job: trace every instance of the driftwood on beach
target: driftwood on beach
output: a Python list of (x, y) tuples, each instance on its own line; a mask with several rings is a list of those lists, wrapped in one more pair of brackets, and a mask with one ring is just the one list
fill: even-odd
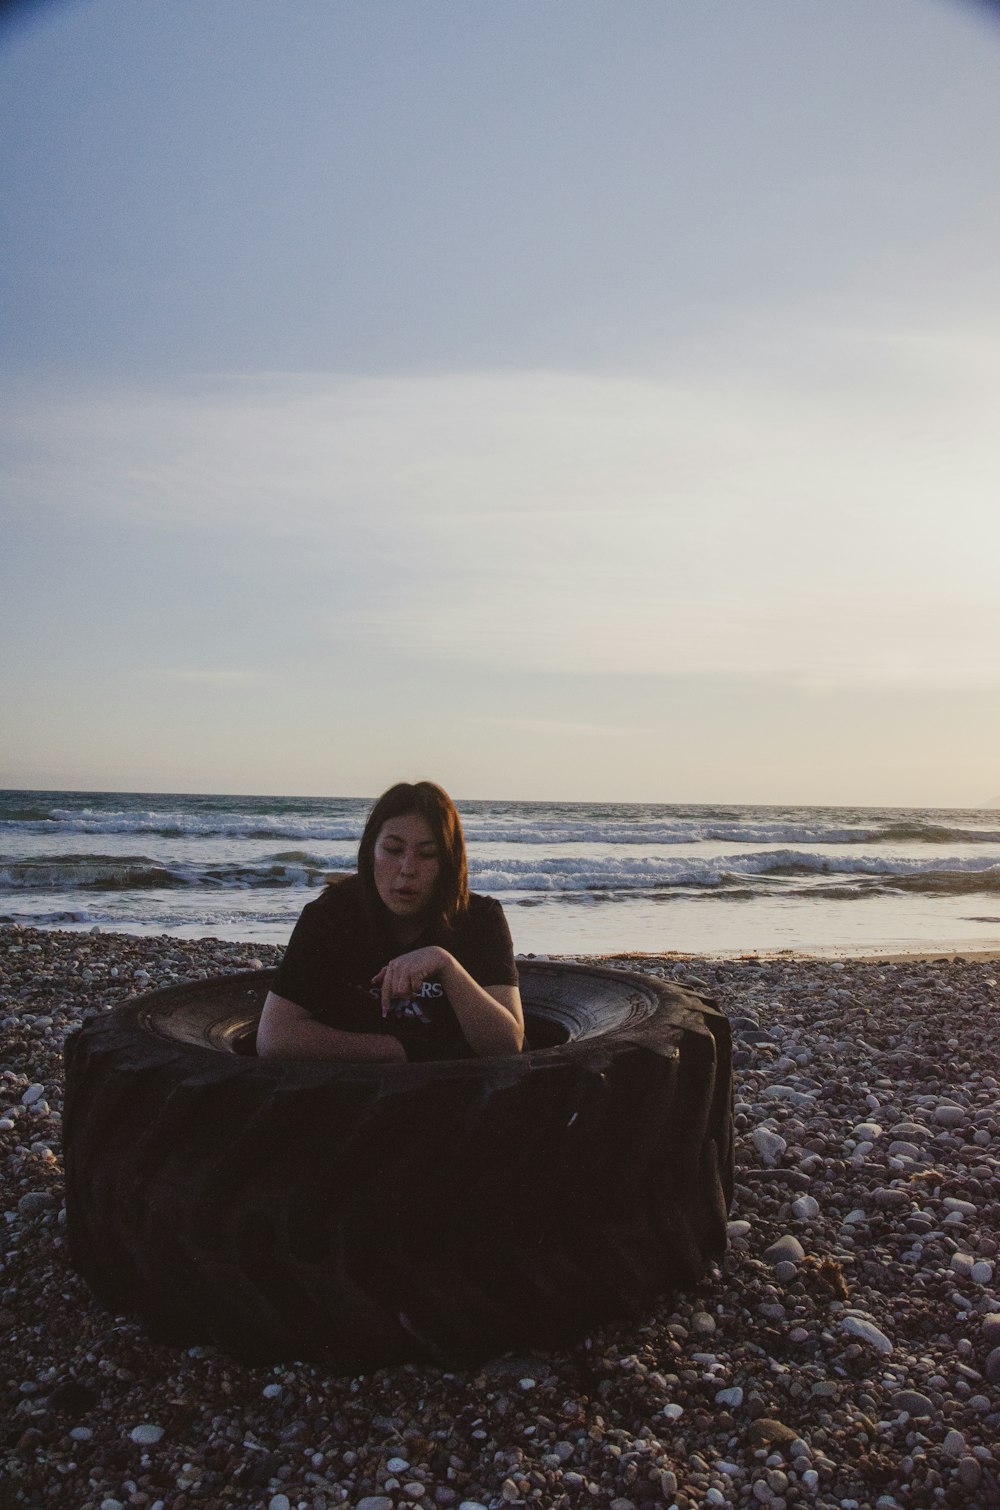
[(395, 1504), (588, 1506), (813, 1505), (826, 1509), (998, 1505), (1000, 1418), (1000, 1066), (995, 1045), (1000, 1012), (998, 962), (618, 959), (623, 967), (699, 981), (729, 1014), (736, 1067), (737, 1186), (727, 1255), (698, 1290), (655, 1306), (641, 1323), (602, 1328), (574, 1347), (502, 1359), (465, 1373), (411, 1365), (353, 1379), (333, 1377), (316, 1364), (240, 1367), (212, 1350), (153, 1347), (129, 1320), (103, 1314), (68, 1264), (61, 1214), (61, 1041), (84, 1017), (157, 985), (274, 963), (278, 950), (257, 946), (0, 928), (0, 1132), (6, 1241), (0, 1301), (6, 1414), (0, 1468), (4, 1506), (52, 1503), (96, 1510), (107, 1500), (173, 1510), (229, 1506), (386, 1508)]

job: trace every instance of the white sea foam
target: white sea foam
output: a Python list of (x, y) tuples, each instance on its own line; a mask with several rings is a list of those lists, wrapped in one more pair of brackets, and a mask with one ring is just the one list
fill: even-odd
[[(736, 880), (787, 887), (819, 876), (843, 883), (851, 878), (864, 887), (888, 884), (938, 886), (943, 890), (1000, 889), (1000, 856), (985, 854), (918, 859), (908, 856), (824, 853), (785, 848), (695, 856), (607, 853), (507, 854), (491, 861), (472, 849), (469, 880), (474, 889), (501, 896), (513, 892), (544, 892), (554, 898), (562, 894), (587, 893), (667, 892), (677, 889), (730, 887)], [(132, 891), (189, 888), (241, 891), (253, 889), (317, 888), (330, 871), (349, 868), (320, 855), (281, 859), (271, 856), (243, 862), (156, 860), (146, 855), (62, 855), (0, 861), (0, 891)]]
[(729, 884), (735, 878), (792, 878), (799, 876), (859, 877), (874, 880), (887, 878), (940, 877), (942, 889), (948, 889), (950, 876), (980, 877), (984, 889), (994, 890), (1000, 883), (1000, 861), (986, 857), (944, 859), (937, 857), (923, 861), (877, 856), (825, 856), (797, 850), (770, 850), (747, 854), (735, 853), (703, 859), (658, 857), (608, 858), (598, 864), (554, 856), (542, 861), (507, 859), (496, 864), (472, 864), (471, 879), (475, 889), (498, 893), (521, 890), (576, 891), (658, 890), (672, 888), (715, 887)]
[(103, 812), (54, 808), (48, 818), (0, 822), (0, 829), (18, 829), (41, 834), (148, 834), (164, 837), (215, 837), (312, 840), (359, 840), (364, 823), (356, 819), (333, 819), (319, 816), (304, 820), (293, 820), (283, 815), (149, 811), (141, 812)]
[[(628, 817), (584, 807), (571, 816), (561, 807), (556, 816), (512, 804), (508, 814), (464, 812), (463, 825), (469, 843), (550, 846), (590, 843), (617, 846), (697, 844), (706, 841), (758, 845), (839, 845), (912, 841), (938, 844), (963, 842), (1000, 844), (1000, 830), (993, 825), (943, 824), (880, 813), (876, 822), (847, 822), (835, 815), (806, 818), (752, 814), (724, 819), (708, 816), (650, 817), (648, 808), (627, 809)], [(228, 809), (221, 803), (209, 810), (174, 808), (110, 808), (53, 806), (44, 817), (3, 817), (0, 810), (0, 833), (144, 835), (199, 838), (218, 837), (316, 842), (343, 841), (358, 843), (363, 828), (366, 804), (358, 804), (357, 814), (268, 812), (262, 808), (244, 812)]]
[[(480, 802), (460, 804), (470, 852), (471, 885), (508, 903), (518, 948), (573, 952), (622, 947), (707, 947), (795, 946), (800, 941), (933, 939), (936, 944), (995, 932), (996, 893), (1000, 891), (1000, 814), (988, 812)], [(50, 925), (285, 940), (304, 902), (317, 893), (327, 872), (352, 870), (368, 803), (363, 800), (0, 792), (0, 915)]]

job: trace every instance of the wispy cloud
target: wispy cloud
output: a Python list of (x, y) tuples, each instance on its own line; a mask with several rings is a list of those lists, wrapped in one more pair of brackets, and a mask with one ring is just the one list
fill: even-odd
[[(430, 665), (448, 661), (552, 671), (678, 676), (734, 673), (815, 685), (997, 685), (1000, 674), (995, 608), (1000, 596), (1000, 470), (991, 417), (1000, 405), (1000, 364), (993, 332), (897, 326), (793, 328), (786, 323), (746, 320), (726, 346), (676, 352), (671, 371), (639, 378), (522, 372), (355, 379), (321, 374), (274, 374), (195, 381), (171, 390), (40, 394), (23, 387), (12, 406), (15, 441), (2, 473), (7, 495), (43, 527), (65, 514), (172, 534), (198, 544), (210, 532), (219, 561), (232, 557), (262, 604), (314, 654), (403, 656)], [(173, 679), (232, 680), (234, 673), (182, 670)]]

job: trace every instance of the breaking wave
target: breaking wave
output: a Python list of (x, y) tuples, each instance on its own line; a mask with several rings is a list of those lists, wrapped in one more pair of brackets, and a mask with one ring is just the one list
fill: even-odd
[[(576, 894), (641, 893), (725, 889), (741, 884), (759, 892), (762, 886), (780, 887), (828, 877), (830, 895), (842, 896), (851, 884), (859, 895), (881, 888), (941, 893), (991, 892), (1000, 890), (1000, 864), (986, 856), (917, 862), (900, 857), (823, 855), (792, 848), (704, 857), (660, 855), (507, 855), (494, 861), (472, 855), (469, 878), (474, 889), (501, 896), (521, 892), (546, 893), (550, 898)], [(352, 867), (300, 851), (280, 852), (253, 862), (234, 863), (158, 861), (143, 855), (66, 854), (18, 860), (0, 857), (0, 891), (124, 891), (193, 888), (203, 890), (316, 889), (330, 872), (345, 872)]]

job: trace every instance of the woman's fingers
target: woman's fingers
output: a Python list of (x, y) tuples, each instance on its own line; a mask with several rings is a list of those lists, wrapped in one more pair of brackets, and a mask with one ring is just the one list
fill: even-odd
[(372, 979), (372, 984), (381, 987), (382, 1016), (387, 1016), (392, 1000), (419, 993), (425, 981), (440, 968), (439, 951), (427, 948), (396, 957), (380, 970)]

